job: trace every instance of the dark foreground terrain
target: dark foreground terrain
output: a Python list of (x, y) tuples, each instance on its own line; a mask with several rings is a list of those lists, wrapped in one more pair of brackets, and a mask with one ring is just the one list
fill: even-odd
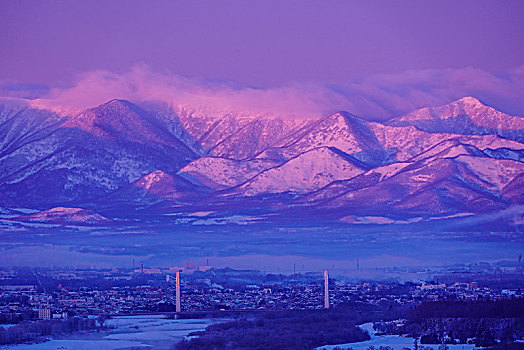
[[(426, 346), (434, 346), (440, 344), (474, 344), (479, 347), (493, 347), (489, 349), (520, 349), (523, 345), (513, 342), (524, 337), (524, 298), (493, 301), (450, 301), (426, 302), (414, 307), (403, 305), (384, 307), (356, 303), (343, 305), (331, 310), (300, 310), (258, 314), (253, 314), (249, 317), (210, 326), (204, 331), (192, 333), (196, 338), (181, 341), (172, 348), (176, 350), (202, 349), (310, 349), (329, 344), (342, 344), (365, 341), (370, 339), (369, 335), (355, 324), (373, 321), (376, 329), (387, 334), (409, 335)], [(403, 322), (393, 321), (403, 317), (407, 318)]]

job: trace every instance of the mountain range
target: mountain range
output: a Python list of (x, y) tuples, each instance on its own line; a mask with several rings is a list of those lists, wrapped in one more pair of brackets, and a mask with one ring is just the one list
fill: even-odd
[(388, 222), (471, 216), (502, 212), (524, 204), (524, 118), (503, 113), (470, 96), (444, 106), (419, 109), (382, 123), (365, 120), (346, 112), (338, 112), (320, 119), (265, 117), (228, 114), (213, 116), (172, 108), (162, 103), (113, 100), (75, 115), (61, 115), (9, 99), (0, 100), (0, 206), (3, 219), (12, 222), (46, 222), (71, 224), (102, 225), (132, 218), (175, 218), (189, 222), (205, 218), (232, 217), (255, 221), (277, 218), (288, 220), (303, 218), (355, 223), (364, 222)]

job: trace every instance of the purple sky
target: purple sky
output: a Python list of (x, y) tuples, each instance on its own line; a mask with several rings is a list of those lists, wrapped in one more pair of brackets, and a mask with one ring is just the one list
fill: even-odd
[[(346, 86), (346, 94), (348, 84), (359, 84), (370, 80), (412, 77), (413, 71), (424, 72), (432, 79), (436, 73), (469, 70), (524, 87), (524, 1), (444, 1), (210, 1), (0, 1), (0, 80), (54, 86), (67, 86), (78, 80), (79, 74), (95, 70), (104, 70), (123, 75), (141, 63), (156, 72), (202, 79), (231, 80), (243, 86), (252, 86), (265, 89), (300, 84), (337, 84)], [(521, 92), (518, 86), (516, 95), (505, 99), (481, 90), (480, 96), (510, 112), (524, 115)], [(457, 89), (452, 80), (438, 83), (439, 89)], [(453, 99), (467, 90), (445, 95)], [(386, 107), (384, 113), (398, 113), (396, 109)], [(416, 86), (426, 85), (421, 77)], [(390, 84), (384, 91), (395, 87)]]

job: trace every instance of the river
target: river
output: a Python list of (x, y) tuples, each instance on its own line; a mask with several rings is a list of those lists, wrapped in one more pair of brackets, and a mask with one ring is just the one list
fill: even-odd
[(130, 348), (164, 350), (171, 349), (174, 344), (187, 336), (191, 332), (204, 330), (208, 325), (222, 321), (217, 319), (191, 319), (181, 320), (167, 319), (162, 315), (148, 315), (146, 316), (131, 316), (115, 317), (106, 321), (106, 325), (114, 327), (115, 328), (102, 332), (84, 332), (61, 338), (53, 339), (43, 343), (31, 344), (23, 344), (14, 346), (0, 347), (0, 349), (27, 350), (112, 350)]

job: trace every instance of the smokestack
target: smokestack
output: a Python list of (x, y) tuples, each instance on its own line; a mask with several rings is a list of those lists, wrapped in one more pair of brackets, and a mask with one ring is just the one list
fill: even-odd
[(327, 268), (324, 272), (324, 307), (325, 309), (329, 309), (329, 278), (328, 271)]
[(176, 274), (176, 311), (177, 313), (181, 311), (180, 292), (180, 271), (177, 271)]

